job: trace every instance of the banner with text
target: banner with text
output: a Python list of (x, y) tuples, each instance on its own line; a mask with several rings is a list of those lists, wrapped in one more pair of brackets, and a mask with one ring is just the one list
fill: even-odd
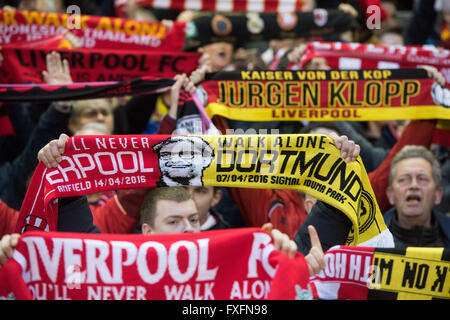
[(325, 254), (325, 269), (311, 280), (311, 284), (314, 297), (322, 299), (339, 299), (362, 300), (368, 299), (399, 300), (415, 300), (450, 299), (450, 273), (446, 271), (450, 270), (450, 252), (447, 248), (409, 247), (405, 250), (390, 248), (380, 248), (337, 246), (328, 250)]
[(61, 14), (46, 12), (13, 10), (9, 11), (0, 10), (0, 45), (10, 44), (15, 42), (36, 40), (69, 31), (79, 38), (82, 48), (120, 49), (125, 47), (129, 50), (164, 51), (183, 51), (186, 34), (184, 22), (175, 22), (170, 30), (161, 22), (152, 22), (138, 21), (113, 17), (81, 15), (73, 14)]
[(299, 252), (293, 260), (274, 248), (271, 236), (260, 229), (250, 228), (193, 233), (158, 235), (98, 235), (81, 233), (37, 232), (28, 232), (21, 236), (13, 256), (0, 270), (0, 299), (75, 300), (232, 300), (295, 299), (299, 290), (308, 291), (310, 300), (312, 296), (307, 286), (309, 279), (309, 270), (304, 258)]
[(209, 116), (220, 115), (230, 119), (250, 121), (267, 121), (271, 120), (288, 121), (302, 120), (325, 121), (348, 120), (355, 121), (409, 119), (450, 119), (450, 94), (448, 88), (443, 88), (428, 78), (425, 70), (420, 69), (380, 70), (279, 71), (236, 71), (207, 74), (205, 81), (201, 84), (207, 97), (207, 105), (206, 110)]
[(91, 82), (122, 81), (150, 75), (154, 77), (171, 78), (178, 74), (184, 73), (189, 74), (197, 68), (200, 54), (183, 52), (147, 52), (135, 50), (77, 49), (64, 50), (60, 49), (24, 48), (13, 45), (6, 45), (1, 50), (4, 60), (0, 70), (0, 83), (43, 83), (42, 71), (46, 70), (46, 55), (52, 51), (60, 53), (62, 59), (68, 60), (73, 82)]
[(163, 186), (212, 186), (301, 190), (335, 207), (348, 217), (353, 226), (347, 240), (347, 244), (360, 244), (384, 240), (384, 233), (387, 229), (375, 198), (363, 164), (360, 158), (350, 163), (345, 162), (331, 139), (324, 135), (191, 135), (186, 136), (154, 135), (122, 136), (76, 136), (69, 139), (62, 160), (57, 168), (48, 169), (40, 162), (33, 176), (21, 208), (16, 231), (22, 233), (29, 230), (55, 231), (57, 226), (58, 206), (54, 199), (118, 189)]

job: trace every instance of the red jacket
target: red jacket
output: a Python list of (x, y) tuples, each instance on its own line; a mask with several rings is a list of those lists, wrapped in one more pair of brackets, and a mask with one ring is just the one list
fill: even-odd
[(0, 201), (0, 239), (4, 236), (2, 235), (14, 233), (18, 217), (20, 212), (10, 207), (5, 203), (1, 200)]

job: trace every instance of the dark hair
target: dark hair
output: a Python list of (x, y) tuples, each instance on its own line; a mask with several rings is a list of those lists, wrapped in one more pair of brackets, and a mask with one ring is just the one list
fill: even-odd
[(187, 189), (183, 187), (158, 187), (152, 191), (147, 194), (142, 204), (140, 212), (141, 219), (141, 223), (146, 223), (153, 227), (156, 216), (156, 212), (157, 202), (160, 200), (169, 200), (177, 202), (183, 202), (191, 199), (191, 195)]

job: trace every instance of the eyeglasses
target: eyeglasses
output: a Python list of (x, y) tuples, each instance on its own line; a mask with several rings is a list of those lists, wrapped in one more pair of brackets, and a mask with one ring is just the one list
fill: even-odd
[(175, 152), (161, 152), (159, 158), (163, 160), (170, 160), (176, 157), (178, 157), (184, 160), (189, 160), (194, 158), (195, 157), (200, 157), (202, 156), (201, 152), (195, 151), (189, 151), (181, 150), (183, 151)]

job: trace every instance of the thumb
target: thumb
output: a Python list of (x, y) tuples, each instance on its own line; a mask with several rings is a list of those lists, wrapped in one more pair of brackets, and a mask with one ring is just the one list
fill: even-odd
[(65, 147), (66, 143), (70, 137), (63, 133), (62, 133), (59, 138), (57, 144), (58, 150), (62, 155), (65, 151)]

